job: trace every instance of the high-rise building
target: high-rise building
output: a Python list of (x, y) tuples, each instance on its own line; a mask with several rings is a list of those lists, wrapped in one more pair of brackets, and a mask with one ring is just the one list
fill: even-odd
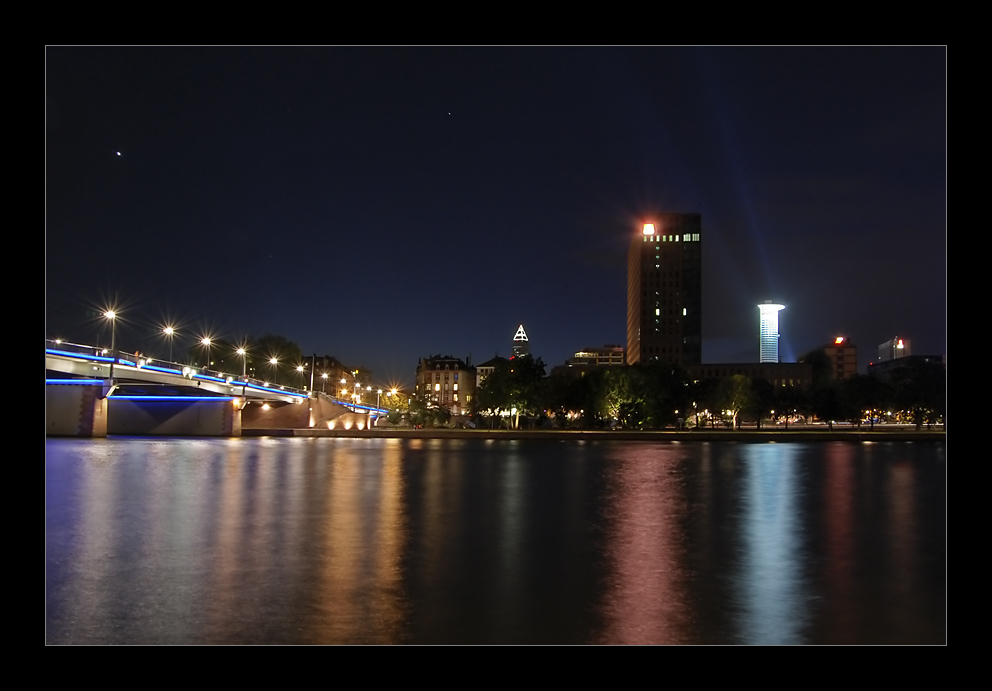
[(519, 357), (530, 354), (529, 343), (528, 337), (521, 323), (513, 339), (511, 358)]
[(702, 291), (701, 216), (697, 214), (662, 214), (643, 226), (640, 235), (632, 241), (628, 255), (627, 344), (627, 363), (631, 364), (651, 360), (669, 361), (685, 365), (701, 363), (701, 320)]
[(912, 355), (910, 340), (896, 337), (878, 346), (878, 360), (882, 362), (896, 359)]
[(786, 307), (784, 305), (774, 304), (770, 300), (758, 306), (760, 314), (759, 339), (759, 363), (779, 363), (778, 339), (779, 341), (778, 312)]

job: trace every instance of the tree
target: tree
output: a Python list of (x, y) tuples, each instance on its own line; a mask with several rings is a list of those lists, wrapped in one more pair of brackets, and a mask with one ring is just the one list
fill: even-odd
[(749, 393), (748, 408), (749, 412), (755, 416), (757, 429), (761, 429), (761, 422), (762, 418), (770, 415), (771, 411), (775, 409), (777, 403), (775, 387), (767, 380), (763, 378), (752, 379)]
[(528, 354), (505, 362), (498, 363), (493, 372), (488, 375), (476, 392), (476, 402), (478, 410), (497, 416), (504, 411), (516, 411), (511, 425), (515, 428), (519, 427), (520, 414), (527, 416), (536, 414), (543, 399), (543, 382), (545, 374), (545, 365), (540, 358), (535, 359)]
[(918, 430), (925, 421), (928, 427), (943, 419), (946, 412), (946, 369), (942, 363), (919, 360), (912, 360), (905, 366), (894, 370), (892, 379), (894, 390), (894, 397), (897, 407), (911, 414)]
[(732, 425), (735, 430), (738, 425), (738, 415), (750, 404), (751, 396), (751, 384), (748, 376), (737, 374), (721, 381), (718, 396), (721, 410), (727, 411), (732, 417)]

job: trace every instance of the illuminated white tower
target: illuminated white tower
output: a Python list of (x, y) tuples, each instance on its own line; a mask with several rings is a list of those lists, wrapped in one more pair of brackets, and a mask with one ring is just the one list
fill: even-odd
[(768, 300), (763, 304), (758, 305), (760, 313), (760, 330), (759, 363), (779, 363), (778, 341), (779, 337), (778, 318), (778, 312), (783, 309), (785, 305), (775, 304)]
[(529, 355), (529, 339), (521, 323), (513, 339), (511, 358), (520, 357), (525, 355)]

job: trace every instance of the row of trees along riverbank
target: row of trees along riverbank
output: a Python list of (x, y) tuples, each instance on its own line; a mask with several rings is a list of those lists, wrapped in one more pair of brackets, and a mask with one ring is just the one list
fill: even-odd
[[(566, 429), (659, 429), (675, 426), (704, 427), (781, 424), (818, 420), (831, 424), (837, 420), (871, 428), (878, 419), (915, 423), (918, 428), (943, 423), (946, 404), (946, 371), (942, 364), (915, 362), (895, 372), (889, 381), (866, 375), (833, 381), (821, 363), (813, 363), (813, 385), (806, 387), (776, 387), (766, 380), (737, 375), (729, 378), (692, 381), (684, 370), (670, 363), (650, 362), (631, 366), (591, 368), (583, 377), (546, 377), (543, 361), (526, 356), (503, 363), (478, 388), (472, 405), (477, 426), (522, 428), (551, 427)], [(448, 417), (433, 418), (425, 408), (423, 422), (446, 425)]]

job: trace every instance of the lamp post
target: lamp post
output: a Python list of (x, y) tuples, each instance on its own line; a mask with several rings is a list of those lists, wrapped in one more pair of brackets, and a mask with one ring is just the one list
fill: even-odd
[(110, 379), (113, 380), (114, 374), (114, 366), (116, 359), (116, 315), (114, 311), (110, 310), (104, 313), (104, 317), (110, 319), (112, 326), (112, 335), (111, 354), (113, 358), (110, 367)]
[(278, 361), (276, 357), (272, 357), (269, 362), (273, 369), (273, 383), (277, 385), (277, 367)]
[(326, 384), (328, 377), (328, 373), (324, 372), (321, 376), (322, 382), (322, 393), (326, 393)]
[(169, 362), (172, 363), (173, 351), (173, 338), (175, 334), (175, 330), (172, 326), (168, 326), (163, 329), (163, 334), (168, 338), (169, 342), (170, 349), (169, 354)]
[(305, 365), (301, 364), (295, 369), (300, 373), (301, 379), (301, 387), (304, 391), (306, 390), (305, 375)]
[(209, 337), (205, 337), (201, 340), (201, 344), (205, 346), (207, 355), (206, 361), (206, 365), (204, 368), (204, 370), (208, 369), (210, 365), (210, 350), (211, 340)]
[(241, 347), (236, 350), (237, 354), (242, 357), (243, 363), (243, 381), (246, 380), (246, 348)]

